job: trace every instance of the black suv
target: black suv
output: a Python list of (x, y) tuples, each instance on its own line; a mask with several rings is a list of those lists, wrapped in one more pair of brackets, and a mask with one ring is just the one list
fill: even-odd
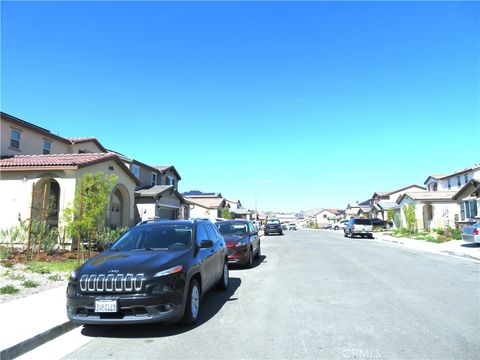
[(67, 317), (74, 322), (82, 324), (107, 324), (160, 322), (165, 321), (172, 322), (181, 321), (186, 324), (193, 324), (197, 321), (200, 307), (200, 300), (205, 293), (214, 286), (226, 291), (229, 281), (227, 249), (224, 239), (213, 223), (202, 218), (192, 220), (170, 220), (142, 222), (125, 233), (107, 250), (92, 258), (72, 273), (67, 290)]

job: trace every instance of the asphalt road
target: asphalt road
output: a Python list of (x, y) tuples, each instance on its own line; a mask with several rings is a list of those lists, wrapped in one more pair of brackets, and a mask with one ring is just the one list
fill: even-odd
[[(333, 359), (478, 359), (480, 354), (480, 264), (471, 260), (414, 251), (397, 245), (373, 240), (344, 238), (340, 232), (300, 230), (287, 232), (285, 236), (270, 236), (263, 239), (262, 246), (263, 256), (253, 269), (231, 269), (231, 285), (227, 292), (213, 292), (207, 295), (202, 304), (200, 324), (193, 328), (160, 325), (109, 327), (82, 327), (48, 344), (58, 352), (49, 353), (49, 358), (62, 355), (70, 359)], [(43, 356), (33, 351), (29, 357)]]

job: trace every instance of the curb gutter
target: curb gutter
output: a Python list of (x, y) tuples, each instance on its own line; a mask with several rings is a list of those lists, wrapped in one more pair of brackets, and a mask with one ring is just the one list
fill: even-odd
[(70, 321), (64, 323), (56, 326), (19, 343), (8, 348), (4, 349), (0, 352), (0, 360), (8, 360), (13, 359), (22, 355), (46, 343), (51, 340), (64, 334), (70, 331), (79, 326), (79, 325), (74, 323)]

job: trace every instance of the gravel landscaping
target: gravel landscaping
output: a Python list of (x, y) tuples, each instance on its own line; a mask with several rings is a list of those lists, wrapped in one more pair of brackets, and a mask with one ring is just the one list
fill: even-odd
[(62, 286), (66, 287), (69, 274), (64, 272), (54, 271), (42, 274), (31, 270), (25, 264), (17, 263), (10, 267), (6, 267), (0, 264), (0, 303), (6, 302), (57, 287)]

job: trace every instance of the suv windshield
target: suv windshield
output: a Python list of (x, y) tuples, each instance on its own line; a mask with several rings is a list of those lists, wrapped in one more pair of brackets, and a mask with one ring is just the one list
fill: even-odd
[(189, 224), (174, 225), (166, 224), (160, 224), (156, 225), (140, 226), (133, 228), (127, 232), (112, 245), (111, 249), (115, 250), (128, 251), (153, 250), (170, 250), (172, 251), (185, 249), (191, 246), (192, 242), (192, 226)]
[(278, 220), (269, 220), (268, 219), (267, 224), (280, 224), (280, 221)]
[(246, 235), (248, 232), (248, 227), (246, 223), (237, 223), (232, 222), (228, 223), (222, 223), (216, 224), (219, 230), (222, 235)]

